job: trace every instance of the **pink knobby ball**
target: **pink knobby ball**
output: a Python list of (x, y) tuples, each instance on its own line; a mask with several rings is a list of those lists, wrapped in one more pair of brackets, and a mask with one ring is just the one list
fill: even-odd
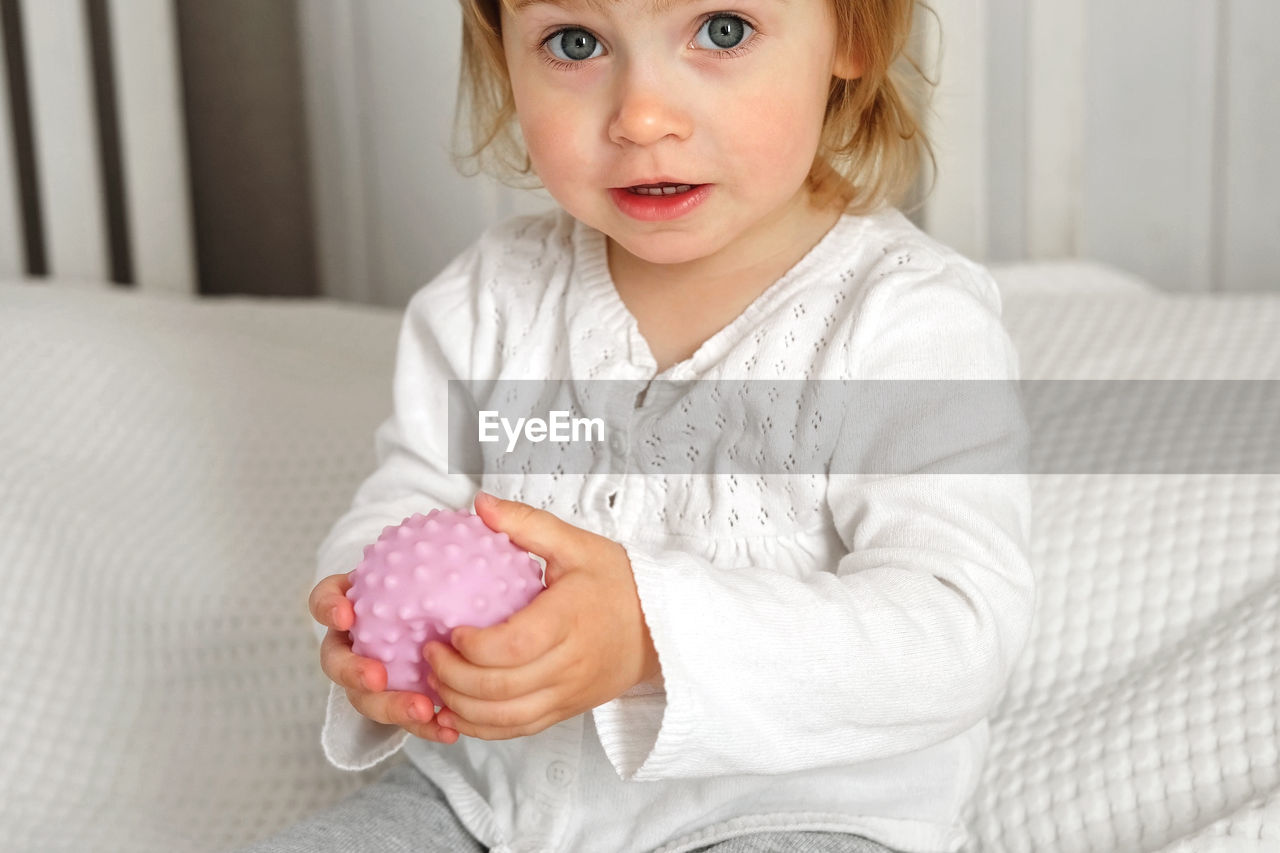
[(452, 629), (460, 625), (486, 627), (501, 622), (526, 605), (543, 589), (541, 565), (527, 552), (513, 545), (506, 533), (494, 532), (472, 512), (432, 510), (427, 515), (415, 514), (398, 525), (387, 526), (374, 544), (367, 546), (346, 596), (354, 606), (355, 618), (351, 631), (353, 653), (383, 661), (388, 673), (387, 689), (425, 693), (439, 707), (444, 703), (426, 681), (431, 668), (422, 653), (427, 641), (449, 642)]

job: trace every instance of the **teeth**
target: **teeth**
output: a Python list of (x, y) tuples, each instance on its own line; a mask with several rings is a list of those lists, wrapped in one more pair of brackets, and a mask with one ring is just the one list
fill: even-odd
[(680, 185), (657, 188), (635, 187), (629, 188), (630, 192), (638, 194), (651, 195), (670, 195), (688, 191), (692, 189), (692, 185)]

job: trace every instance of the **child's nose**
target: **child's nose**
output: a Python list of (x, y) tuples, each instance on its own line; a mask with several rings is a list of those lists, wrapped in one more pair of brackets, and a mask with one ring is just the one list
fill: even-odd
[(610, 139), (619, 145), (627, 142), (637, 145), (650, 145), (668, 136), (684, 139), (692, 133), (692, 118), (686, 107), (680, 103), (678, 95), (670, 90), (659, 88), (653, 80), (648, 81), (633, 79), (624, 82), (617, 108), (609, 128)]

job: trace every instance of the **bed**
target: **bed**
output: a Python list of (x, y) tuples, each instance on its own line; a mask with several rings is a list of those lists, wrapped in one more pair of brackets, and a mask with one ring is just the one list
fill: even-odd
[[(398, 312), (325, 300), (188, 297), (84, 285), (13, 281), (0, 284), (0, 617), (11, 646), (0, 660), (0, 726), (9, 744), (0, 768), (0, 848), (16, 851), (215, 851), (265, 835), (340, 797), (385, 768), (350, 775), (327, 766), (317, 744), (326, 691), (306, 608), (316, 546), (373, 462), (372, 432), (387, 410)], [(1005, 851), (1280, 851), (1280, 471), (1196, 474), (1035, 473), (1033, 558), (1041, 583), (1035, 632), (993, 720), (991, 757), (972, 809), (973, 853)], [(1025, 379), (1280, 379), (1280, 296), (1173, 296), (1109, 267), (1075, 262), (995, 267)]]

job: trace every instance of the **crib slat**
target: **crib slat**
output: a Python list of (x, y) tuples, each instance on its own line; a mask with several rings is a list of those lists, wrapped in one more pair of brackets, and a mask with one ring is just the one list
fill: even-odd
[(105, 282), (109, 277), (108, 245), (103, 201), (103, 188), (91, 79), (88, 22), (82, 0), (40, 0), (23, 3), (23, 26), (27, 52), (34, 143), (38, 167), (37, 178), (44, 214), (51, 277)]
[[(14, 135), (11, 119), (11, 109), (8, 86), (0, 84), (0, 277), (7, 279), (22, 278), (26, 272), (23, 231), (21, 222), (20, 193), (15, 167)], [(4, 40), (0, 38), (0, 70), (7, 67), (7, 58)]]
[(108, 0), (113, 41), (114, 74), (119, 105), (128, 219), (136, 283), (140, 289), (197, 293), (182, 92), (174, 10), (172, 0)]

